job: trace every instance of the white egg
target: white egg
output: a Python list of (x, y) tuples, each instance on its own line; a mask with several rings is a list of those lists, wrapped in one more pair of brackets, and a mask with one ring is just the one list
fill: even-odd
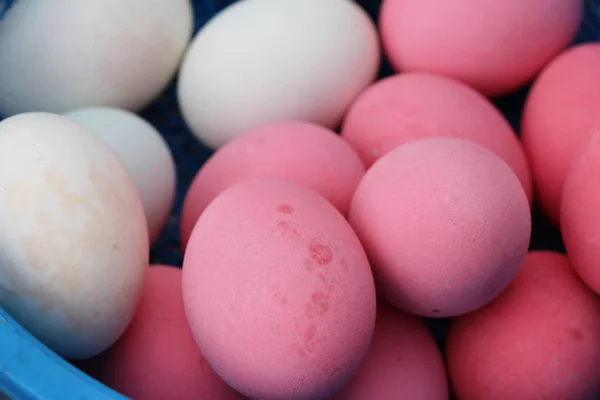
[(106, 107), (92, 107), (70, 111), (64, 115), (87, 128), (111, 147), (124, 164), (136, 185), (142, 200), (148, 224), (149, 238), (151, 243), (157, 239), (164, 227), (173, 205), (176, 187), (176, 173), (174, 161), (167, 144), (159, 132), (148, 122), (136, 114), (125, 110)]
[(90, 357), (108, 348), (122, 333), (134, 315), (140, 296), (148, 264), (149, 250), (147, 228), (142, 204), (133, 181), (113, 151), (86, 129), (62, 116), (46, 113), (26, 113), (0, 121), (0, 243), (0, 304), (26, 329), (60, 355), (73, 359)]
[(355, 98), (376, 77), (380, 54), (375, 26), (361, 7), (350, 0), (244, 0), (229, 6), (204, 26), (192, 41), (182, 63), (178, 85), (179, 104), (185, 120), (194, 134), (209, 147), (218, 148), (233, 138), (260, 125), (287, 120), (295, 120), (316, 123), (333, 129), (339, 124), (346, 110)]
[(192, 34), (192, 11), (190, 0), (73, 0), (17, 0), (0, 22), (0, 114), (6, 116), (32, 111), (64, 112), (81, 107), (105, 105), (138, 111), (157, 97), (173, 77)]

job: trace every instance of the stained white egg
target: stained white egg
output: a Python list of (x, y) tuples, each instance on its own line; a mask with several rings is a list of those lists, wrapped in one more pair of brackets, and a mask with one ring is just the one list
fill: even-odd
[(134, 113), (120, 109), (105, 107), (92, 107), (70, 111), (65, 114), (70, 119), (84, 126), (110, 146), (124, 164), (136, 185), (142, 200), (148, 224), (149, 238), (151, 243), (155, 241), (162, 231), (172, 209), (175, 195), (176, 183), (176, 175), (175, 164), (167, 144), (157, 129), (146, 120)]
[(375, 27), (364, 10), (352, 0), (244, 0), (230, 5), (203, 27), (192, 41), (183, 60), (178, 83), (179, 104), (185, 120), (194, 134), (209, 147), (217, 148), (248, 130), (271, 123), (289, 120), (309, 122), (332, 128), (339, 124), (346, 110), (355, 98), (376, 76), (380, 58), (378, 39)]
[(141, 294), (149, 257), (148, 235), (142, 203), (133, 182), (122, 163), (110, 148), (86, 129), (65, 117), (47, 113), (25, 113), (0, 121), (0, 273), (0, 304), (26, 329), (60, 355), (70, 359), (86, 358), (102, 352), (116, 341), (133, 317)]
[(81, 107), (105, 105), (138, 111), (157, 97), (173, 77), (192, 34), (193, 15), (190, 0), (54, 0), (50, 1), (17, 0), (0, 22), (0, 114), (6, 116), (33, 111), (62, 112)]

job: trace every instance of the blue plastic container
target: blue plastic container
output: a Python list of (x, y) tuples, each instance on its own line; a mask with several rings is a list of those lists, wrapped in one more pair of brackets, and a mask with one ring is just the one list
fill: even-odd
[[(0, 307), (0, 399), (47, 400), (117, 400), (126, 398), (89, 377), (51, 351), (28, 333)], [(172, 85), (162, 97), (141, 114), (162, 132), (177, 161), (178, 179), (178, 188), (173, 216), (169, 220), (165, 231), (152, 249), (151, 258), (153, 263), (181, 265), (182, 255), (180, 250), (178, 222), (179, 214), (185, 191), (198, 169), (211, 153), (191, 136), (177, 110), (175, 90)], [(538, 212), (534, 211), (534, 229), (531, 248), (561, 250), (560, 235)], [(600, 41), (600, 0), (587, 0), (585, 21), (576, 42)], [(236, 0), (194, 0), (195, 26), (196, 31), (219, 10)], [(509, 97), (497, 100), (497, 104), (514, 126), (518, 126), (518, 119), (526, 91), (522, 91)], [(441, 346), (445, 331), (445, 320), (432, 320), (430, 325)], [(380, 0), (357, 0), (374, 17), (378, 12)], [(6, 10), (14, 0), (0, 0), (0, 19)], [(380, 76), (388, 75), (392, 71), (387, 64), (383, 63)]]

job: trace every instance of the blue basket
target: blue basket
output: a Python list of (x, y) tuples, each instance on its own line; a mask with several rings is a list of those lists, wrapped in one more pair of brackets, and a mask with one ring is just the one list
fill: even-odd
[[(0, 400), (5, 398), (4, 393), (9, 399), (38, 400), (69, 400), (73, 399), (116, 400), (126, 398), (96, 381), (51, 351), (27, 332), (0, 307)], [(179, 215), (186, 189), (202, 164), (212, 152), (194, 139), (179, 115), (173, 84), (161, 98), (140, 114), (160, 130), (168, 143), (177, 163), (178, 187), (174, 211), (163, 233), (151, 250), (151, 262), (161, 264), (182, 265), (178, 225)], [(543, 217), (539, 211), (534, 210), (534, 228), (532, 240), (532, 249), (544, 249), (563, 250), (560, 235)], [(600, 40), (600, 0), (586, 0), (586, 18), (576, 42)], [(236, 0), (194, 0), (195, 26), (196, 31), (219, 10)], [(527, 89), (496, 102), (514, 127), (518, 127), (520, 112)], [(445, 321), (441, 320), (428, 321), (436, 338), (442, 347), (445, 333)], [(380, 0), (357, 0), (373, 16), (378, 14)], [(14, 0), (0, 0), (0, 13), (1, 17)], [(388, 75), (392, 72), (388, 64), (383, 62), (380, 77)]]

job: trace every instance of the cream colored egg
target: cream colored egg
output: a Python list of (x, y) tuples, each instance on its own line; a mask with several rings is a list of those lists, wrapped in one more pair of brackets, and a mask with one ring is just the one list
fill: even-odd
[(62, 112), (81, 107), (104, 105), (124, 108), (136, 111), (150, 103), (166, 86), (173, 77), (192, 34), (193, 18), (190, 0), (18, 0), (10, 9), (0, 23), (0, 114), (6, 116), (33, 111)]
[(64, 117), (46, 113), (26, 113), (0, 121), (0, 272), (0, 304), (31, 333), (62, 356), (73, 359), (90, 357), (108, 348), (123, 332), (133, 316), (139, 300), (148, 263), (148, 235), (142, 204), (133, 182), (114, 152), (86, 129)]
[(148, 122), (136, 114), (125, 110), (106, 107), (91, 107), (72, 111), (64, 115), (72, 120), (84, 126), (110, 146), (124, 164), (134, 181), (142, 200), (148, 224), (150, 243), (154, 242), (160, 234), (171, 211), (175, 195), (176, 177), (175, 164), (167, 144), (158, 131)]
[(376, 28), (366, 13), (356, 2), (349, 0), (243, 0), (225, 9), (201, 29), (191, 43), (183, 60), (178, 85), (179, 103), (184, 117), (192, 132), (209, 147), (217, 148), (248, 130), (270, 123), (293, 120), (313, 123), (333, 129), (340, 123), (344, 113), (356, 96), (375, 78), (380, 60), (380, 54)]

